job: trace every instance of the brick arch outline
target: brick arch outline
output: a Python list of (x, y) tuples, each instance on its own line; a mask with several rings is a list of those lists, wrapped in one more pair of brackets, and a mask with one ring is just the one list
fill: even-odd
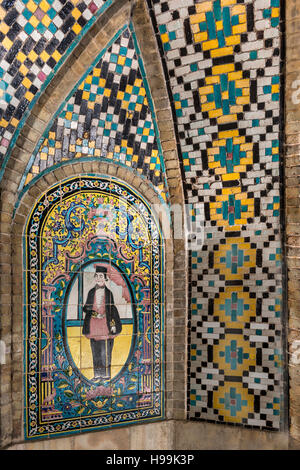
[[(14, 148), (1, 183), (0, 222), (0, 266), (1, 338), (6, 344), (6, 363), (1, 365), (0, 392), (2, 403), (1, 411), (0, 446), (4, 447), (22, 440), (23, 393), (22, 380), (23, 341), (22, 274), (22, 237), (25, 221), (36, 199), (53, 184), (68, 177), (88, 173), (114, 175), (134, 187), (151, 203), (159, 203), (159, 199), (150, 184), (131, 171), (114, 164), (108, 164), (97, 160), (86, 162), (73, 162), (68, 165), (64, 165), (38, 179), (23, 196), (14, 216), (14, 210), (17, 199), (17, 189), (30, 157), (37, 143), (58, 107), (97, 55), (115, 33), (128, 20), (131, 10), (127, 0), (116, 0), (109, 18), (109, 10), (99, 19), (52, 81), (33, 109), (24, 126)], [(169, 365), (166, 375), (166, 390), (167, 394), (166, 419), (184, 419), (186, 402), (185, 395), (186, 384), (185, 368), (186, 360), (187, 282), (185, 241), (182, 239), (166, 240), (166, 255), (169, 259), (166, 269), (168, 276), (166, 287), (168, 294), (165, 313), (167, 340), (166, 360)], [(142, 0), (137, 0), (131, 18), (139, 44), (154, 105), (166, 169), (166, 175), (170, 198), (170, 203), (179, 205), (183, 208), (184, 201), (181, 175), (177, 153), (173, 119), (160, 58), (148, 12)]]

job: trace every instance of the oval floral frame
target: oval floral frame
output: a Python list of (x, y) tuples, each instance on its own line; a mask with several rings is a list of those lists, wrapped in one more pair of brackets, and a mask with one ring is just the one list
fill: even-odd
[[(38, 200), (28, 218), (24, 235), (24, 301), (25, 367), (24, 394), (25, 398), (24, 429), (26, 439), (59, 435), (92, 430), (142, 421), (164, 419), (164, 364), (163, 349), (164, 309), (164, 254), (162, 234), (150, 207), (140, 195), (126, 184), (112, 177), (88, 175), (68, 179), (52, 187)], [(75, 303), (73, 320), (66, 324), (66, 299), (75, 275), (81, 280), (87, 266), (103, 265), (108, 269), (110, 286), (114, 293), (121, 292), (119, 299), (132, 306), (132, 321), (121, 314), (122, 331), (114, 340), (113, 355), (117, 373), (111, 375), (111, 379), (103, 376), (97, 382), (93, 382), (86, 370), (87, 362), (93, 367), (87, 338), (82, 334), (84, 298), (79, 288)], [(121, 301), (114, 306), (121, 312)], [(115, 272), (121, 273), (119, 277), (112, 277)], [(70, 342), (73, 348), (70, 355)]]

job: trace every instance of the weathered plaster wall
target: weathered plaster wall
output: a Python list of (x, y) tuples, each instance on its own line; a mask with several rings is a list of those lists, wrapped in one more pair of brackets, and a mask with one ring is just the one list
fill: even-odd
[(299, 363), (299, 348), (300, 330), (299, 317), (300, 313), (299, 306), (299, 258), (300, 254), (299, 249), (300, 234), (299, 227), (300, 216), (299, 167), (299, 141), (299, 132), (300, 110), (299, 104), (300, 68), (299, 42), (300, 36), (300, 4), (294, 0), (287, 0), (285, 17), (286, 23), (286, 36), (285, 40), (286, 52), (285, 75), (285, 146), (284, 150), (285, 156), (285, 177), (283, 182), (285, 189), (285, 200), (286, 222), (285, 242), (288, 284), (287, 289), (288, 317), (288, 335), (289, 347), (288, 351), (289, 373), (289, 391), (290, 401), (289, 405), (290, 417), (290, 433), (292, 438), (299, 444), (300, 438), (300, 401), (299, 388), (300, 384)]

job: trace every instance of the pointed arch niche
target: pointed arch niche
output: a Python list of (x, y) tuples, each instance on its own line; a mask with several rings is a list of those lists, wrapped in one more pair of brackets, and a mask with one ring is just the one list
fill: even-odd
[[(1, 298), (5, 318), (1, 325), (1, 333), (6, 345), (6, 360), (1, 377), (6, 403), (2, 408), (1, 435), (2, 445), (7, 446), (35, 437), (47, 443), (49, 437), (68, 436), (88, 430), (110, 429), (115, 426), (160, 420), (185, 419), (186, 309), (187, 272), (184, 239), (173, 239), (172, 204), (183, 208), (183, 192), (171, 111), (162, 69), (153, 31), (143, 1), (138, 1), (131, 17), (128, 2), (118, 0), (97, 22), (53, 80), (29, 116), (9, 160), (1, 185), (2, 220), (1, 227), (2, 262), (0, 267), (3, 283)], [(89, 283), (93, 281), (93, 269), (99, 264), (108, 269), (108, 277), (120, 301), (122, 332), (115, 343), (122, 340), (126, 347), (113, 348), (110, 373), (111, 381), (92, 381), (94, 373), (91, 351), (82, 342), (83, 309)], [(104, 241), (105, 224), (101, 224), (83, 240), (86, 225), (104, 214), (102, 221), (113, 221), (117, 213), (123, 214), (113, 232), (119, 240)], [(158, 422), (157, 444), (172, 447), (172, 429)], [(144, 293), (135, 291), (134, 272), (137, 268), (142, 270), (149, 284)], [(59, 274), (60, 249), (66, 250), (68, 262)], [(51, 282), (45, 278), (45, 267), (51, 266), (57, 271)], [(148, 395), (150, 407), (139, 407), (143, 389)], [(146, 326), (140, 308), (153, 309)], [(133, 243), (135, 255), (119, 244), (125, 243), (126, 237)], [(127, 428), (122, 435), (136, 440), (138, 433)], [(71, 233), (79, 243), (72, 258)], [(43, 213), (41, 225), (36, 233), (38, 215)], [(170, 220), (171, 232), (164, 228), (165, 219)], [(150, 264), (148, 276), (144, 264), (145, 255)], [(157, 253), (152, 253), (153, 240), (157, 240)], [(129, 258), (138, 255), (134, 268)], [(60, 308), (60, 315), (53, 315), (53, 308)], [(98, 244), (98, 230), (102, 233), (102, 243)], [(103, 76), (105, 64), (112, 66)], [(143, 238), (139, 240), (135, 237), (144, 230)], [(116, 355), (116, 349), (123, 350), (123, 356)], [(169, 443), (161, 444), (162, 434)], [(141, 367), (131, 361), (143, 361)], [(120, 262), (120, 249), (125, 258)]]

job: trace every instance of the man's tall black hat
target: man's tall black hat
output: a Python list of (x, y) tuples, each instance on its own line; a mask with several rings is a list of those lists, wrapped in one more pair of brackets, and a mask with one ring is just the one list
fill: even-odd
[(105, 266), (99, 265), (94, 265), (96, 269), (96, 271), (94, 272), (98, 273), (102, 273), (107, 274), (107, 268), (103, 267)]

